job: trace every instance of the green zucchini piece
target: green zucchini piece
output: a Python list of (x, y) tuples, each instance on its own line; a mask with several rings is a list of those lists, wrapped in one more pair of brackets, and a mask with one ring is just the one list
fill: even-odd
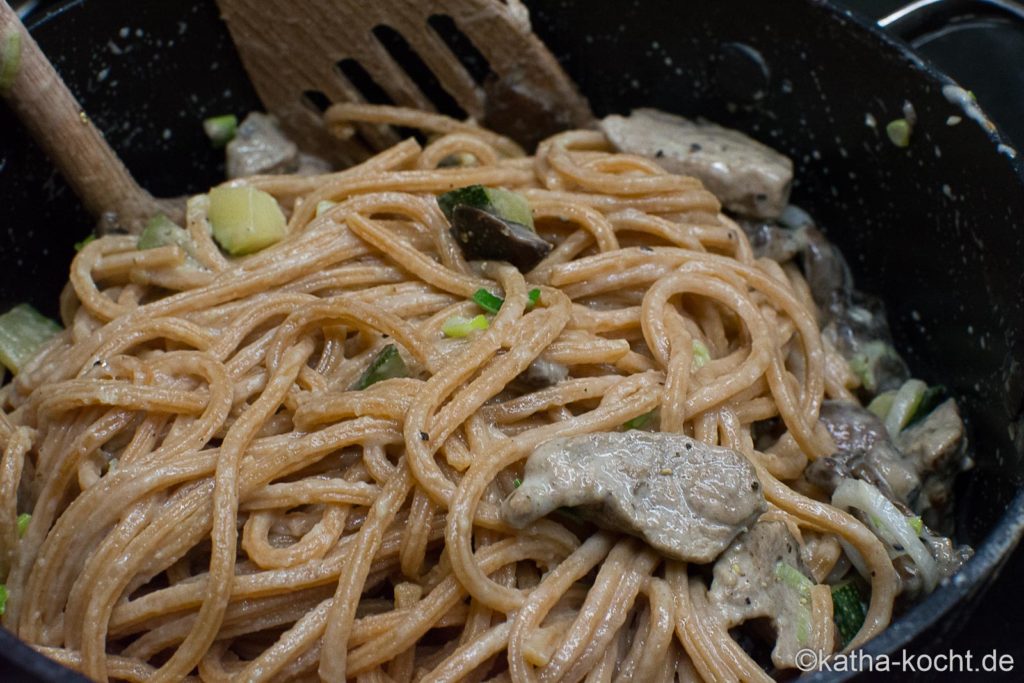
[(210, 190), (208, 214), (214, 238), (223, 249), (232, 255), (243, 255), (258, 251), (279, 241), (284, 237), (286, 221), (283, 213), (274, 196), (250, 186), (222, 186)]
[(144, 250), (165, 246), (174, 245), (178, 246), (190, 256), (193, 252), (193, 244), (190, 236), (187, 231), (173, 222), (165, 214), (158, 214), (149, 220), (140, 235), (137, 244), (137, 249)]
[(28, 303), (22, 303), (0, 316), (0, 362), (15, 374), (38, 353), (39, 349), (52, 337), (63, 329), (56, 322), (44, 316)]
[(846, 581), (832, 587), (833, 617), (840, 635), (842, 646), (845, 647), (856, 635), (862, 626), (866, 617), (866, 610), (858, 590), (852, 581)]
[(395, 344), (388, 344), (376, 355), (367, 368), (351, 388), (355, 390), (362, 390), (380, 381), (400, 377), (409, 377), (408, 369)]
[(533, 229), (534, 225), (531, 208), (527, 200), (520, 194), (501, 188), (491, 188), (480, 185), (471, 185), (442, 194), (438, 198), (438, 203), (447, 218), (451, 221), (457, 206), (464, 205), (485, 211), (502, 219)]

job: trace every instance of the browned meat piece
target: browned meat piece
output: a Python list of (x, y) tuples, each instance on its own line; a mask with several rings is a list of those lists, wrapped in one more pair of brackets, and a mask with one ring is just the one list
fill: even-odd
[(766, 507), (760, 483), (751, 464), (740, 454), (725, 448), (711, 447), (682, 435), (635, 431), (589, 434), (549, 441), (537, 449), (528, 459), (522, 485), (505, 500), (502, 513), (509, 523), (519, 528), (563, 506), (575, 507), (598, 524), (639, 536), (667, 556), (690, 562), (709, 562), (719, 555), (737, 535), (750, 526)]
[(737, 131), (706, 122), (696, 123), (679, 116), (652, 109), (636, 109), (627, 117), (612, 114), (601, 121), (600, 126), (609, 139), (620, 151), (655, 158), (666, 171), (697, 177), (729, 209), (740, 214), (761, 218), (777, 218), (787, 205), (793, 174), (792, 162), (783, 155)]

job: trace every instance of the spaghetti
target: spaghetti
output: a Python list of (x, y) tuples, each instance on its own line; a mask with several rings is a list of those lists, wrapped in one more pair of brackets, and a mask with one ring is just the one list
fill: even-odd
[[(328, 111), (327, 123), (343, 133), (358, 125), (396, 123), (439, 134), (423, 147), (410, 139), (349, 170), (315, 177), (267, 176), (238, 180), (272, 194), (289, 215), (286, 239), (252, 256), (229, 260), (211, 240), (205, 195), (189, 202), (190, 255), (174, 244), (139, 252), (134, 237), (108, 236), (87, 244), (75, 258), (60, 308), (66, 329), (3, 390), (0, 533), (10, 595), (3, 623), (41, 652), (95, 679), (250, 681), (307, 679), (376, 681), (765, 680), (766, 674), (731, 637), (710, 604), (703, 574), (681, 562), (665, 560), (634, 538), (559, 517), (541, 519), (520, 532), (505, 523), (499, 509), (534, 448), (555, 437), (615, 430), (656, 409), (662, 428), (739, 451), (755, 466), (773, 516), (803, 535), (831, 541), (807, 545), (835, 559), (836, 540), (855, 550), (871, 575), (870, 606), (853, 648), (886, 628), (900, 583), (878, 537), (854, 516), (790, 487), (809, 463), (833, 447), (817, 416), (824, 398), (850, 396), (833, 350), (823, 342), (800, 271), (755, 257), (746, 237), (697, 180), (665, 173), (652, 160), (611, 152), (601, 132), (573, 130), (544, 141), (532, 158), (496, 134), (425, 114), (346, 105)], [(467, 263), (434, 199), (439, 193), (471, 184), (506, 187), (528, 198), (539, 233), (556, 246), (537, 267), (524, 274), (504, 263)], [(481, 312), (469, 297), (483, 287), (505, 300), (486, 329), (461, 339), (443, 336), (444, 321)], [(396, 344), (411, 374), (354, 390), (352, 385), (386, 344)], [(818, 582), (811, 591), (814, 646), (835, 649), (828, 587)], [(568, 379), (540, 389), (515, 381), (538, 359), (568, 366)], [(751, 430), (772, 418), (785, 426), (777, 448), (758, 450)], [(16, 539), (14, 500), (33, 513), (24, 538)], [(695, 341), (708, 350), (709, 362), (694, 364)], [(469, 157), (471, 165), (447, 166), (448, 159)], [(539, 303), (530, 308), (528, 291), (540, 289)]]

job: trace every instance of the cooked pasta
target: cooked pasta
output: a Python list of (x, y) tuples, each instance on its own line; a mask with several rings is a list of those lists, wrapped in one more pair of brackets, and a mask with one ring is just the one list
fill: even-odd
[[(739, 453), (753, 468), (767, 504), (761, 521), (782, 524), (799, 543), (808, 568), (809, 648), (839, 650), (827, 577), (840, 555), (851, 555), (871, 586), (866, 618), (848, 647), (856, 647), (888, 626), (901, 585), (891, 554), (874, 529), (801, 478), (808, 464), (836, 450), (818, 415), (826, 399), (850, 399), (855, 385), (835, 347), (823, 340), (813, 300), (800, 270), (756, 255), (746, 235), (697, 179), (664, 172), (656, 160), (615, 152), (601, 131), (570, 131), (551, 137), (528, 157), (511, 141), (477, 127), (424, 114), (350, 105), (330, 109), (326, 122), (343, 135), (361, 125), (394, 123), (434, 134), (424, 146), (410, 139), (350, 169), (318, 176), (259, 176), (231, 181), (272, 194), (287, 216), (284, 240), (246, 257), (227, 257), (211, 238), (208, 195), (191, 198), (185, 227), (191, 243), (138, 250), (135, 236), (105, 236), (81, 248), (61, 300), (62, 331), (1, 392), (0, 528), (8, 599), (3, 623), (39, 651), (98, 680), (327, 680), (392, 681), (771, 680), (734, 637), (709, 591), (707, 568), (665, 556), (641, 539), (562, 511), (515, 528), (502, 511), (531, 453), (556, 438), (612, 432), (654, 413), (656, 428)], [(526, 273), (504, 262), (467, 261), (435, 197), (473, 184), (509, 189), (527, 198), (538, 232), (554, 249)], [(484, 329), (450, 337), (448, 321), (482, 313), (472, 296), (481, 288), (504, 299)], [(367, 366), (393, 344), (409, 372), (358, 388)], [(521, 380), (538, 361), (568, 368), (565, 377), (542, 387)], [(23, 537), (16, 532), (18, 511), (32, 513)], [(770, 423), (776, 431), (768, 444), (758, 430)]]

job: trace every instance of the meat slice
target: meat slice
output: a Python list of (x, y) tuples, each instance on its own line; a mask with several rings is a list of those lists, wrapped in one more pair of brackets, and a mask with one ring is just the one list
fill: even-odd
[(787, 204), (793, 175), (793, 163), (785, 156), (737, 131), (706, 122), (694, 122), (679, 116), (653, 109), (636, 109), (627, 117), (612, 114), (601, 121), (600, 126), (609, 139), (620, 151), (655, 158), (666, 171), (697, 177), (729, 210), (748, 216), (762, 218), (778, 218)]
[(772, 661), (779, 668), (795, 667), (797, 652), (810, 646), (810, 602), (805, 592), (814, 584), (801, 564), (798, 544), (781, 521), (758, 522), (726, 550), (715, 564), (709, 598), (710, 605), (721, 617), (729, 629), (755, 618), (765, 617), (770, 619), (776, 633), (776, 643), (772, 653)]
[(690, 562), (707, 563), (715, 558), (767, 508), (754, 468), (741, 454), (728, 449), (709, 446), (682, 435), (633, 431), (600, 433), (555, 439), (541, 445), (527, 460), (522, 484), (503, 503), (503, 516), (509, 524), (520, 528), (562, 506), (573, 507), (598, 524), (640, 537), (666, 556)]
[(873, 484), (888, 498), (905, 506), (912, 504), (920, 490), (921, 480), (911, 461), (904, 457), (894, 445), (882, 421), (868, 410), (852, 402), (838, 401), (824, 401), (820, 413), (820, 420), (825, 425), (837, 447), (836, 453), (813, 462), (806, 468), (805, 475), (808, 480), (831, 494), (845, 478), (854, 477)]
[(324, 160), (300, 152), (295, 143), (285, 136), (271, 116), (257, 112), (250, 112), (238, 127), (235, 138), (228, 143), (226, 157), (227, 174), (230, 179), (263, 174), (279, 174), (296, 173), (303, 175), (329, 172), (330, 166)]

